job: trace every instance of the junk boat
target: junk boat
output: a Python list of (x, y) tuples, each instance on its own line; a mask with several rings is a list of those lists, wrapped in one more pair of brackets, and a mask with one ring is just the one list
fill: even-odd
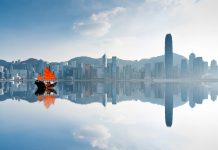
[(55, 74), (54, 72), (50, 70), (50, 66), (49, 66), (45, 67), (45, 68), (43, 72), (43, 75), (39, 73), (36, 81), (35, 82), (36, 86), (37, 84), (38, 90), (38, 91), (42, 91), (40, 93), (42, 92), (43, 93), (48, 90), (52, 90), (55, 86), (57, 84)]

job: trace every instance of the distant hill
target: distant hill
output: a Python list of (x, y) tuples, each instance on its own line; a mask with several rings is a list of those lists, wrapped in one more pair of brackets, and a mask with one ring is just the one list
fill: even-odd
[[(145, 63), (149, 63), (153, 64), (157, 62), (164, 62), (165, 60), (165, 56), (164, 55), (160, 55), (162, 56), (153, 57), (147, 60), (140, 60)], [(180, 67), (181, 63), (182, 58), (183, 59), (186, 59), (184, 56), (176, 54), (175, 52), (173, 55), (173, 65), (176, 66)]]
[[(164, 55), (160, 55), (162, 56), (153, 57), (149, 59), (142, 59), (138, 61), (139, 60), (125, 60), (117, 58), (117, 62), (120, 67), (126, 66), (127, 65), (131, 65), (132, 67), (139, 68), (143, 67), (146, 63), (150, 63), (153, 64), (157, 62), (164, 62)], [(68, 61), (69, 64), (73, 62), (73, 61), (77, 61), (78, 63), (91, 64), (97, 66), (100, 64), (101, 64), (101, 58), (97, 58), (97, 59), (89, 57), (78, 57), (74, 58)], [(180, 68), (181, 60), (183, 59), (187, 59), (184, 56), (180, 55), (174, 53), (173, 56), (173, 62), (174, 66), (178, 65)], [(111, 59), (108, 59), (108, 63), (111, 63)]]
[[(139, 68), (143, 67), (146, 63), (151, 63), (152, 65), (156, 63), (157, 62), (164, 62), (164, 55), (160, 55), (162, 56), (153, 57), (148, 59), (134, 60), (125, 60), (117, 58), (117, 62), (119, 67), (122, 67), (127, 65), (131, 65), (132, 67)], [(75, 60), (77, 63), (90, 64), (91, 64), (95, 66), (100, 66), (102, 60), (100, 59), (102, 58), (94, 58), (83, 56), (80, 57), (77, 57), (73, 58), (68, 61), (67, 60), (68, 64), (72, 64)], [(34, 66), (40, 62), (47, 64), (47, 62), (43, 60), (33, 59), (35, 58), (31, 58), (20, 62), (21, 65), (26, 65), (26, 64)], [(186, 59), (184, 56), (180, 55), (174, 53), (173, 56), (173, 62), (174, 66), (178, 65), (178, 67), (180, 67), (181, 61), (182, 59)], [(11, 63), (12, 62), (3, 61), (5, 60), (0, 60), (0, 66), (4, 66), (8, 67)], [(57, 62), (53, 62), (48, 64), (51, 64), (49, 65), (60, 64)], [(111, 63), (111, 59), (108, 59), (108, 63)]]
[[(162, 56), (153, 57), (149, 59), (142, 59), (138, 61), (131, 61), (131, 64), (130, 61), (119, 60), (118, 63), (120, 63), (119, 65), (123, 66), (124, 65), (130, 64), (134, 67), (136, 68), (140, 68), (144, 66), (147, 63), (151, 63), (153, 65), (158, 62), (162, 62), (166, 61), (163, 59), (165, 59), (164, 55), (160, 55)], [(173, 64), (174, 66), (178, 65), (180, 68), (181, 60), (183, 59), (187, 59), (184, 56), (180, 55), (174, 53), (173, 56)]]
[(11, 63), (4, 60), (0, 60), (0, 66), (4, 66), (8, 67), (10, 64)]
[(30, 58), (26, 60), (19, 62), (22, 64), (35, 65), (36, 65), (40, 62), (47, 63), (47, 62), (40, 59), (40, 60), (32, 58)]
[(67, 62), (70, 64), (74, 61), (76, 61), (78, 63), (90, 64), (95, 65), (99, 65), (101, 63), (101, 59), (97, 59), (89, 57), (83, 56), (81, 57), (79, 57), (73, 58)]

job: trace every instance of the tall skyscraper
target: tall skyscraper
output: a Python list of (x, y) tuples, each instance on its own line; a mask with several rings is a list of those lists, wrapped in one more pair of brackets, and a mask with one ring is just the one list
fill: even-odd
[(181, 62), (181, 75), (182, 77), (186, 77), (188, 72), (188, 64), (187, 59), (182, 59)]
[(202, 57), (196, 57), (194, 60), (193, 70), (196, 78), (197, 75), (198, 77), (202, 75), (204, 72), (204, 62)]
[(212, 60), (211, 63), (210, 67), (211, 71), (217, 70), (218, 69), (217, 62), (216, 60)]
[(86, 64), (84, 65), (85, 73), (85, 77), (86, 81), (87, 79), (91, 79), (92, 77), (92, 68), (91, 64)]
[(105, 69), (107, 66), (107, 57), (105, 53), (102, 57), (102, 65)]
[(112, 79), (116, 79), (117, 69), (117, 60), (116, 56), (113, 56), (112, 59)]
[(191, 53), (189, 56), (189, 74), (192, 75), (193, 75), (194, 67), (194, 63), (195, 57), (196, 57), (194, 53)]
[(173, 47), (172, 38), (171, 34), (167, 34), (165, 38), (165, 70), (166, 78), (171, 78), (172, 76), (173, 60)]

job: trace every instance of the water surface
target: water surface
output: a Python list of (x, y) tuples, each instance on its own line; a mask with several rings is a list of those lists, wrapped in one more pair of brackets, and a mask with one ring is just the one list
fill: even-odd
[(188, 83), (184, 84), (172, 83), (152, 83), (130, 82), (74, 82), (70, 83), (60, 82), (55, 89), (57, 93), (54, 99), (47, 99), (44, 95), (40, 98), (34, 94), (36, 90), (35, 86), (32, 82), (22, 83), (7, 83), (0, 83), (0, 149), (16, 149), (47, 150), (51, 149), (58, 150), (68, 150), (75, 149), (80, 150), (98, 149), (103, 150), (162, 149), (217, 149), (218, 145), (217, 141), (218, 137), (218, 102), (216, 101), (218, 93), (218, 83)]

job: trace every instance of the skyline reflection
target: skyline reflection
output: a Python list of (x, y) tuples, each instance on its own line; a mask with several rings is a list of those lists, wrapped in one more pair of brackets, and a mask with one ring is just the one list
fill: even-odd
[(138, 100), (144, 102), (148, 102), (154, 104), (160, 105), (165, 107), (165, 123), (167, 127), (171, 127), (173, 124), (173, 108), (181, 106), (188, 102), (191, 108), (193, 108), (198, 104), (202, 104), (204, 99), (208, 99), (209, 94), (213, 102), (217, 99), (218, 91), (218, 84), (213, 83), (202, 83), (198, 82), (194, 83), (155, 83), (133, 82), (74, 82), (70, 83), (66, 82), (59, 82), (55, 90), (56, 94), (47, 93), (43, 95), (35, 95), (36, 88), (32, 82), (19, 83), (5, 82), (0, 82), (0, 101), (4, 101), (9, 99), (18, 100), (18, 101), (23, 100), (27, 101), (31, 103), (43, 101), (45, 108), (49, 108), (51, 105), (55, 105), (55, 99), (66, 99), (74, 103), (84, 105), (94, 103), (101, 103), (105, 107), (107, 107), (107, 103), (111, 103), (115, 105), (120, 102), (125, 101), (134, 101)]

